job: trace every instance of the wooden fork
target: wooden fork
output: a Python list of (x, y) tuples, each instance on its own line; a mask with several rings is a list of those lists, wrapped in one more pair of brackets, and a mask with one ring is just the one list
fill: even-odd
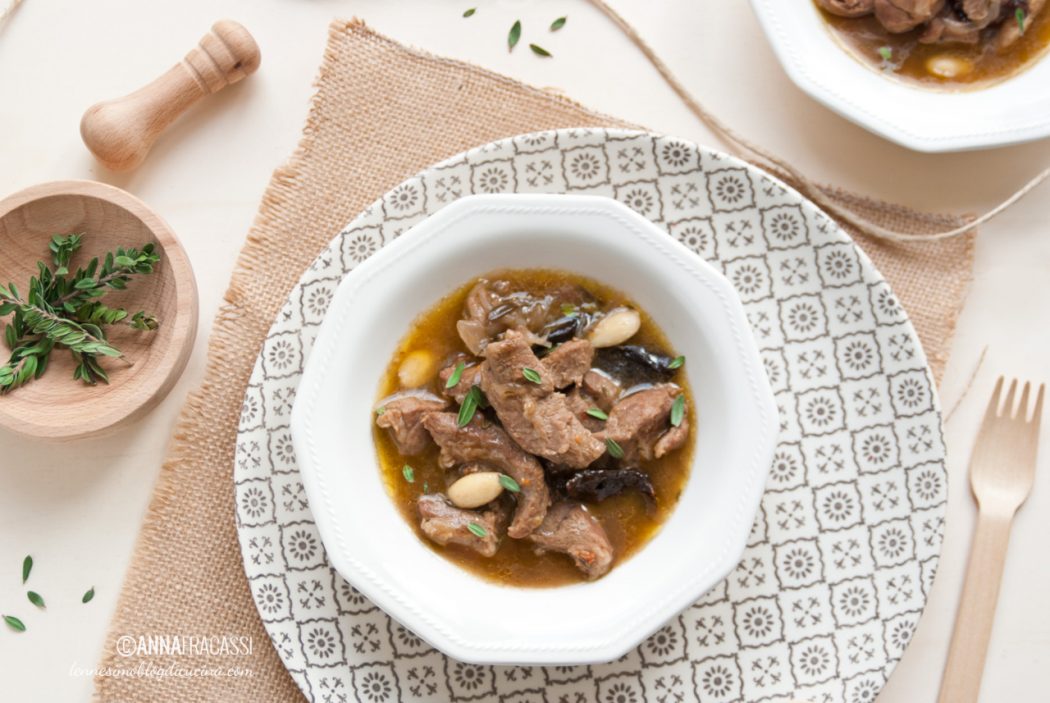
[(977, 701), (995, 612), (1013, 516), (1029, 495), (1033, 485), (1042, 408), (1045, 388), (1040, 384), (1031, 419), (1027, 420), (1031, 384), (1025, 382), (1017, 409), (1013, 406), (1018, 382), (1012, 381), (1000, 412), (1000, 402), (1004, 380), (1001, 376), (997, 382), (976, 441), (970, 464), (971, 487), (978, 505), (978, 517), (962, 594), (937, 703), (973, 703)]

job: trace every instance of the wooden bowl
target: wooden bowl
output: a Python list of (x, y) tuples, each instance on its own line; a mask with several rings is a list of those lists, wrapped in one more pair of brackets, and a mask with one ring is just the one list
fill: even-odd
[[(83, 233), (83, 246), (71, 262), (70, 269), (117, 247), (139, 247), (149, 241), (156, 243), (161, 259), (153, 274), (135, 276), (124, 291), (110, 291), (105, 298), (106, 305), (155, 313), (161, 326), (153, 332), (136, 331), (120, 324), (107, 329), (110, 340), (133, 365), (107, 358), (100, 361), (110, 377), (110, 383), (91, 386), (72, 379), (75, 363), (67, 349), (55, 348), (45, 375), (0, 397), (0, 427), (30, 437), (63, 440), (92, 436), (113, 430), (143, 415), (165, 397), (185, 368), (196, 335), (198, 315), (197, 287), (188, 258), (169, 226), (143, 203), (121, 189), (91, 181), (60, 181), (33, 186), (0, 201), (0, 282), (14, 282), (24, 296), (39, 259), (50, 263), (49, 240), (55, 234)], [(9, 351), (0, 340), (0, 364), (7, 361)]]

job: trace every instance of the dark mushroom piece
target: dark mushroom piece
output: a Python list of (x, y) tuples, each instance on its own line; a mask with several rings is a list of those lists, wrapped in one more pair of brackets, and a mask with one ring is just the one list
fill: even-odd
[(637, 491), (643, 495), (651, 507), (655, 506), (656, 498), (654, 488), (648, 475), (635, 468), (605, 470), (589, 469), (574, 472), (564, 484), (564, 491), (568, 497), (585, 502), (600, 502), (629, 490)]
[(593, 366), (606, 373), (625, 387), (646, 383), (657, 383), (667, 381), (674, 377), (677, 368), (674, 364), (674, 357), (658, 353), (639, 345), (622, 345), (597, 350)]
[(542, 328), (540, 335), (552, 344), (560, 344), (580, 335), (585, 328), (590, 324), (591, 316), (581, 312), (560, 317), (548, 323)]

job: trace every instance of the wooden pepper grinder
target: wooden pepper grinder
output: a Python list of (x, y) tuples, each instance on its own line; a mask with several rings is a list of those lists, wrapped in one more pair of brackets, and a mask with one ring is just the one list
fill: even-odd
[(82, 117), (80, 128), (83, 141), (92, 153), (109, 168), (118, 171), (130, 170), (140, 164), (161, 132), (177, 117), (200, 99), (244, 78), (258, 69), (260, 62), (260, 51), (253, 37), (242, 25), (230, 20), (219, 20), (181, 62), (155, 80), (127, 96), (99, 103), (89, 108)]

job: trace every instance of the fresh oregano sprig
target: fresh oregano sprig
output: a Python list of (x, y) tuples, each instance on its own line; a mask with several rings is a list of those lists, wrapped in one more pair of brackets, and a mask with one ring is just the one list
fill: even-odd
[(72, 234), (67, 236), (54, 236), (49, 243), (53, 269), (41, 261), (37, 263), (38, 275), (31, 277), (25, 298), (13, 283), (0, 287), (0, 316), (13, 315), (4, 330), (4, 340), (12, 352), (8, 362), (0, 367), (0, 393), (9, 392), (42, 375), (47, 367), (51, 352), (57, 345), (69, 349), (76, 363), (73, 378), (92, 385), (99, 381), (108, 382), (108, 375), (99, 363), (101, 356), (123, 358), (122, 353), (107, 341), (106, 326), (124, 324), (138, 330), (149, 331), (157, 329), (159, 322), (155, 316), (143, 310), (130, 315), (125, 309), (106, 306), (101, 300), (110, 290), (124, 290), (134, 275), (152, 274), (160, 257), (152, 243), (145, 244), (140, 249), (120, 247), (70, 274), (69, 263), (82, 244), (84, 235)]

